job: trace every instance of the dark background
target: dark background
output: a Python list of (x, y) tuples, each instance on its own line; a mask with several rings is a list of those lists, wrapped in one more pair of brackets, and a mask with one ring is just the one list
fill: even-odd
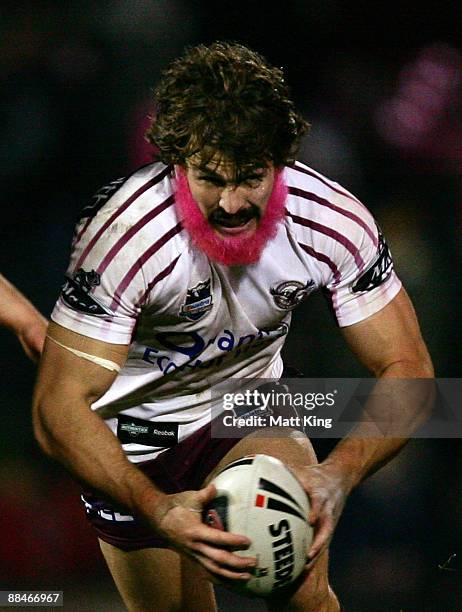
[[(0, 168), (2, 203), (0, 270), (48, 316), (59, 292), (68, 257), (71, 234), (77, 214), (100, 186), (131, 171), (150, 157), (142, 135), (151, 106), (150, 92), (165, 64), (182, 52), (184, 46), (219, 39), (237, 40), (254, 48), (283, 69), (297, 104), (313, 127), (303, 144), (300, 159), (353, 191), (374, 213), (387, 236), (400, 275), (413, 300), (439, 377), (461, 376), (460, 290), (462, 197), (462, 39), (454, 2), (376, 2), (331, 0), (271, 2), (148, 0), (3, 2), (0, 11)], [(438, 568), (454, 553), (462, 557), (461, 444), (456, 440), (413, 440), (393, 462), (354, 493), (341, 520), (332, 548), (331, 580), (347, 609), (356, 612), (453, 611), (462, 609), (461, 570), (454, 558), (446, 571)], [(35, 372), (12, 335), (0, 329), (1, 404), (0, 451), (0, 588), (65, 589), (65, 610), (121, 609), (79, 505), (77, 487), (37, 451), (31, 434), (29, 402)], [(297, 311), (286, 350), (287, 360), (310, 376), (351, 377), (365, 374), (345, 347), (321, 297), (317, 295)], [(221, 609), (261, 610), (261, 603), (235, 599), (220, 592)]]

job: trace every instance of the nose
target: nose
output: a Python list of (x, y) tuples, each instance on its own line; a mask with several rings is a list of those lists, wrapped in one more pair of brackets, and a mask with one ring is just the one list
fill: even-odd
[(231, 185), (224, 188), (221, 195), (219, 202), (219, 206), (223, 209), (229, 214), (236, 214), (240, 210), (247, 207), (245, 195), (239, 186), (231, 186)]

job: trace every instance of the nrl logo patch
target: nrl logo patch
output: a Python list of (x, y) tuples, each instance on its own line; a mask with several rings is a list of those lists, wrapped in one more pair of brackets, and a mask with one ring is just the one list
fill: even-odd
[(188, 289), (186, 299), (180, 310), (180, 316), (184, 317), (192, 321), (196, 321), (202, 317), (207, 312), (211, 310), (213, 304), (212, 299), (210, 286), (212, 281), (209, 278), (207, 281), (199, 283), (195, 287)]
[(86, 272), (81, 268), (74, 274), (73, 278), (67, 277), (63, 286), (61, 296), (65, 303), (73, 309), (83, 313), (97, 316), (114, 314), (110, 310), (98, 301), (94, 296), (90, 295), (92, 288), (100, 285), (100, 275), (93, 270)]
[(299, 281), (285, 281), (276, 286), (271, 288), (270, 292), (273, 297), (276, 306), (284, 310), (292, 310), (308, 297), (308, 295), (315, 289), (315, 283), (312, 279), (305, 284)]

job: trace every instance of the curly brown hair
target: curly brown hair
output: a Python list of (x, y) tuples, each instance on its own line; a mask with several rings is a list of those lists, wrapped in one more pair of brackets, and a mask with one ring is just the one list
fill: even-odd
[(239, 43), (217, 42), (209, 46), (202, 45), (189, 49), (184, 56), (174, 61), (164, 73), (155, 91), (156, 112), (145, 138), (159, 150), (158, 158), (167, 164), (184, 164), (189, 157), (198, 153), (202, 164), (208, 163), (216, 154), (229, 160), (239, 168), (258, 165), (272, 161), (276, 167), (293, 162), (302, 136), (309, 129), (309, 124), (296, 112), (281, 70), (268, 64), (262, 56)]

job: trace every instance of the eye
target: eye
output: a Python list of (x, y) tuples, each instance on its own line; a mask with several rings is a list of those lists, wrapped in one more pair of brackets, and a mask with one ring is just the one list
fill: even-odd
[(225, 182), (220, 179), (221, 178), (210, 176), (201, 176), (197, 179), (201, 182), (205, 183), (210, 184), (217, 187), (221, 187), (225, 186)]
[(263, 178), (264, 177), (260, 175), (256, 175), (254, 176), (248, 177), (243, 180), (241, 184), (242, 184), (246, 187), (253, 189), (254, 189), (260, 186), (262, 182)]

